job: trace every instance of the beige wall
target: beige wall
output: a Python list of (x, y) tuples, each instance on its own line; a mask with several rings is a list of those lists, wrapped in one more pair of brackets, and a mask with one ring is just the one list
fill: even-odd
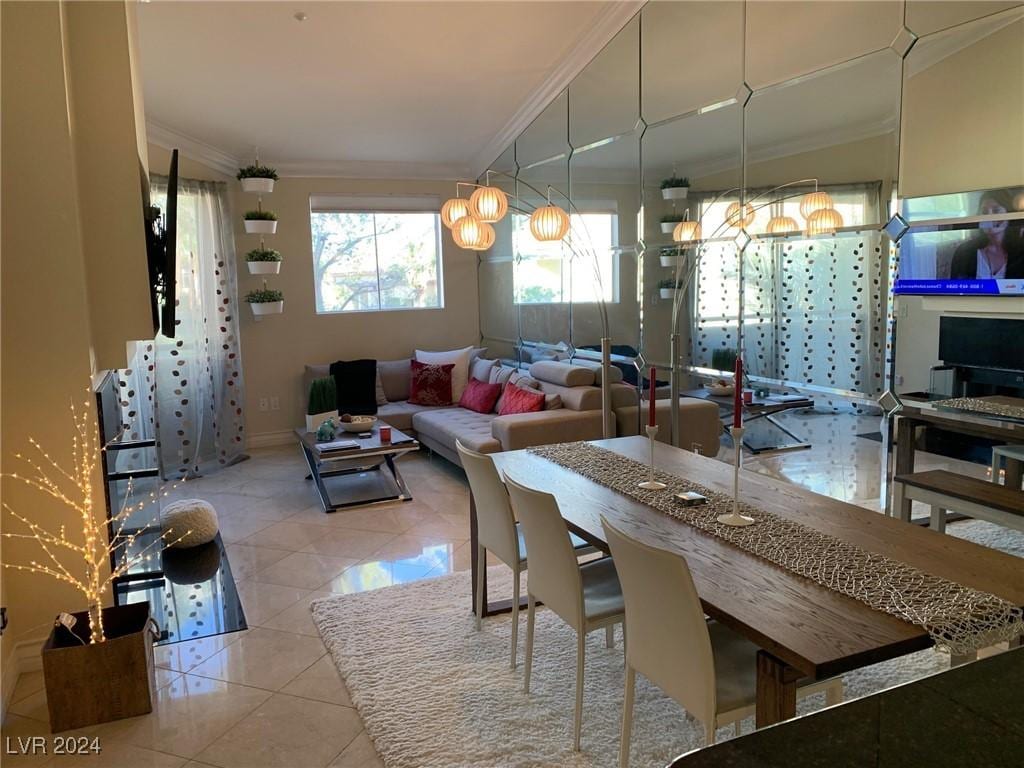
[[(364, 357), (388, 359), (410, 356), (415, 348), (446, 349), (478, 343), (479, 326), (476, 253), (457, 248), (446, 229), (442, 241), (444, 308), (438, 309), (322, 314), (315, 311), (309, 207), (311, 195), (334, 194), (367, 195), (435, 195), (442, 201), (454, 193), (454, 182), (440, 181), (359, 180), (331, 178), (282, 178), (263, 200), (263, 206), (279, 216), (278, 234), (266, 237), (266, 245), (283, 253), (281, 273), (267, 278), (267, 285), (285, 293), (285, 313), (256, 321), (243, 301), (240, 316), (240, 337), (246, 392), (246, 418), (249, 440), (274, 439), (302, 424), (305, 404), (302, 379), (304, 365)], [(244, 253), (259, 245), (259, 236), (244, 233), (243, 211), (256, 206), (256, 196), (242, 192), (238, 181), (180, 153), (179, 176), (228, 182), (232, 192), (238, 272), (239, 298), (262, 285), (263, 276), (248, 275)], [(149, 150), (152, 171), (165, 174), (170, 152), (151, 144)], [(279, 411), (259, 411), (259, 401), (279, 397)]]

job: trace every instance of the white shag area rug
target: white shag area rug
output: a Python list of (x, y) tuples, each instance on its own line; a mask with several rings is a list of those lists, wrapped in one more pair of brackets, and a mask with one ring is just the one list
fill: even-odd
[[(314, 601), (313, 618), (348, 687), (349, 692), (384, 763), (389, 768), (481, 768), (551, 766), (583, 768), (617, 765), (624, 683), (621, 635), (614, 649), (605, 649), (603, 631), (588, 636), (581, 753), (571, 749), (576, 643), (573, 631), (546, 609), (538, 609), (533, 676), (529, 697), (522, 690), (526, 616), (521, 614), (519, 668), (509, 669), (511, 616), (488, 617), (478, 633), (470, 609), (470, 573), (464, 572), (425, 581)], [(682, 753), (704, 745), (702, 727), (652, 685), (638, 675), (631, 758), (633, 767), (663, 766)], [(853, 698), (946, 669), (950, 658), (928, 650), (845, 675), (846, 698)], [(511, 571), (505, 567), (491, 567), (488, 575), (491, 598), (511, 594)], [(798, 711), (803, 714), (824, 706), (823, 694), (798, 702)], [(733, 736), (731, 726), (718, 732), (719, 741)], [(754, 726), (750, 719), (742, 725), (745, 733)]]

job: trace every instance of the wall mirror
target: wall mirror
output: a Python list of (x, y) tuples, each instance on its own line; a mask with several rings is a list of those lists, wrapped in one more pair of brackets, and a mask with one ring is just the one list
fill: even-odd
[(880, 228), (889, 217), (897, 162), (901, 57), (889, 47), (881, 50), (753, 93), (745, 109), (746, 231), (752, 238), (743, 252), (744, 361), (753, 382), (794, 382), (826, 391), (874, 398), (883, 391), (887, 300), (886, 281), (891, 245)]
[[(518, 308), (514, 300), (514, 274), (513, 215), (507, 215), (494, 225), (496, 237), (494, 246), (480, 255), (478, 283), (482, 345), (488, 348), (490, 356), (510, 361), (518, 361), (519, 334), (519, 321)], [(515, 147), (513, 143), (489, 167), (496, 172), (490, 175), (489, 183), (501, 189), (508, 195), (510, 208), (516, 205), (516, 176)], [(485, 177), (480, 183), (487, 182)]]

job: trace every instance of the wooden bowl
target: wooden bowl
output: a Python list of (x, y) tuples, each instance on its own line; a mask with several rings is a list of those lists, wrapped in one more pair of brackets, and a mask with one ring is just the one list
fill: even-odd
[(366, 415), (357, 415), (352, 417), (352, 422), (344, 422), (339, 419), (335, 421), (345, 432), (356, 433), (366, 432), (372, 430), (377, 421), (377, 417)]

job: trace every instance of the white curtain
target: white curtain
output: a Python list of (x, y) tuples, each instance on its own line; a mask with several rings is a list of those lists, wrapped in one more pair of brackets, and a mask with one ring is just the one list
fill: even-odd
[[(159, 467), (164, 479), (194, 477), (245, 458), (244, 453), (244, 397), (237, 318), (239, 309), (233, 229), (227, 187), (224, 183), (179, 179), (178, 190), (176, 321), (174, 339), (158, 334), (155, 340), (136, 342), (129, 368), (120, 373), (125, 424), (132, 439), (156, 438)], [(167, 178), (155, 175), (151, 178), (153, 204), (165, 209)]]

